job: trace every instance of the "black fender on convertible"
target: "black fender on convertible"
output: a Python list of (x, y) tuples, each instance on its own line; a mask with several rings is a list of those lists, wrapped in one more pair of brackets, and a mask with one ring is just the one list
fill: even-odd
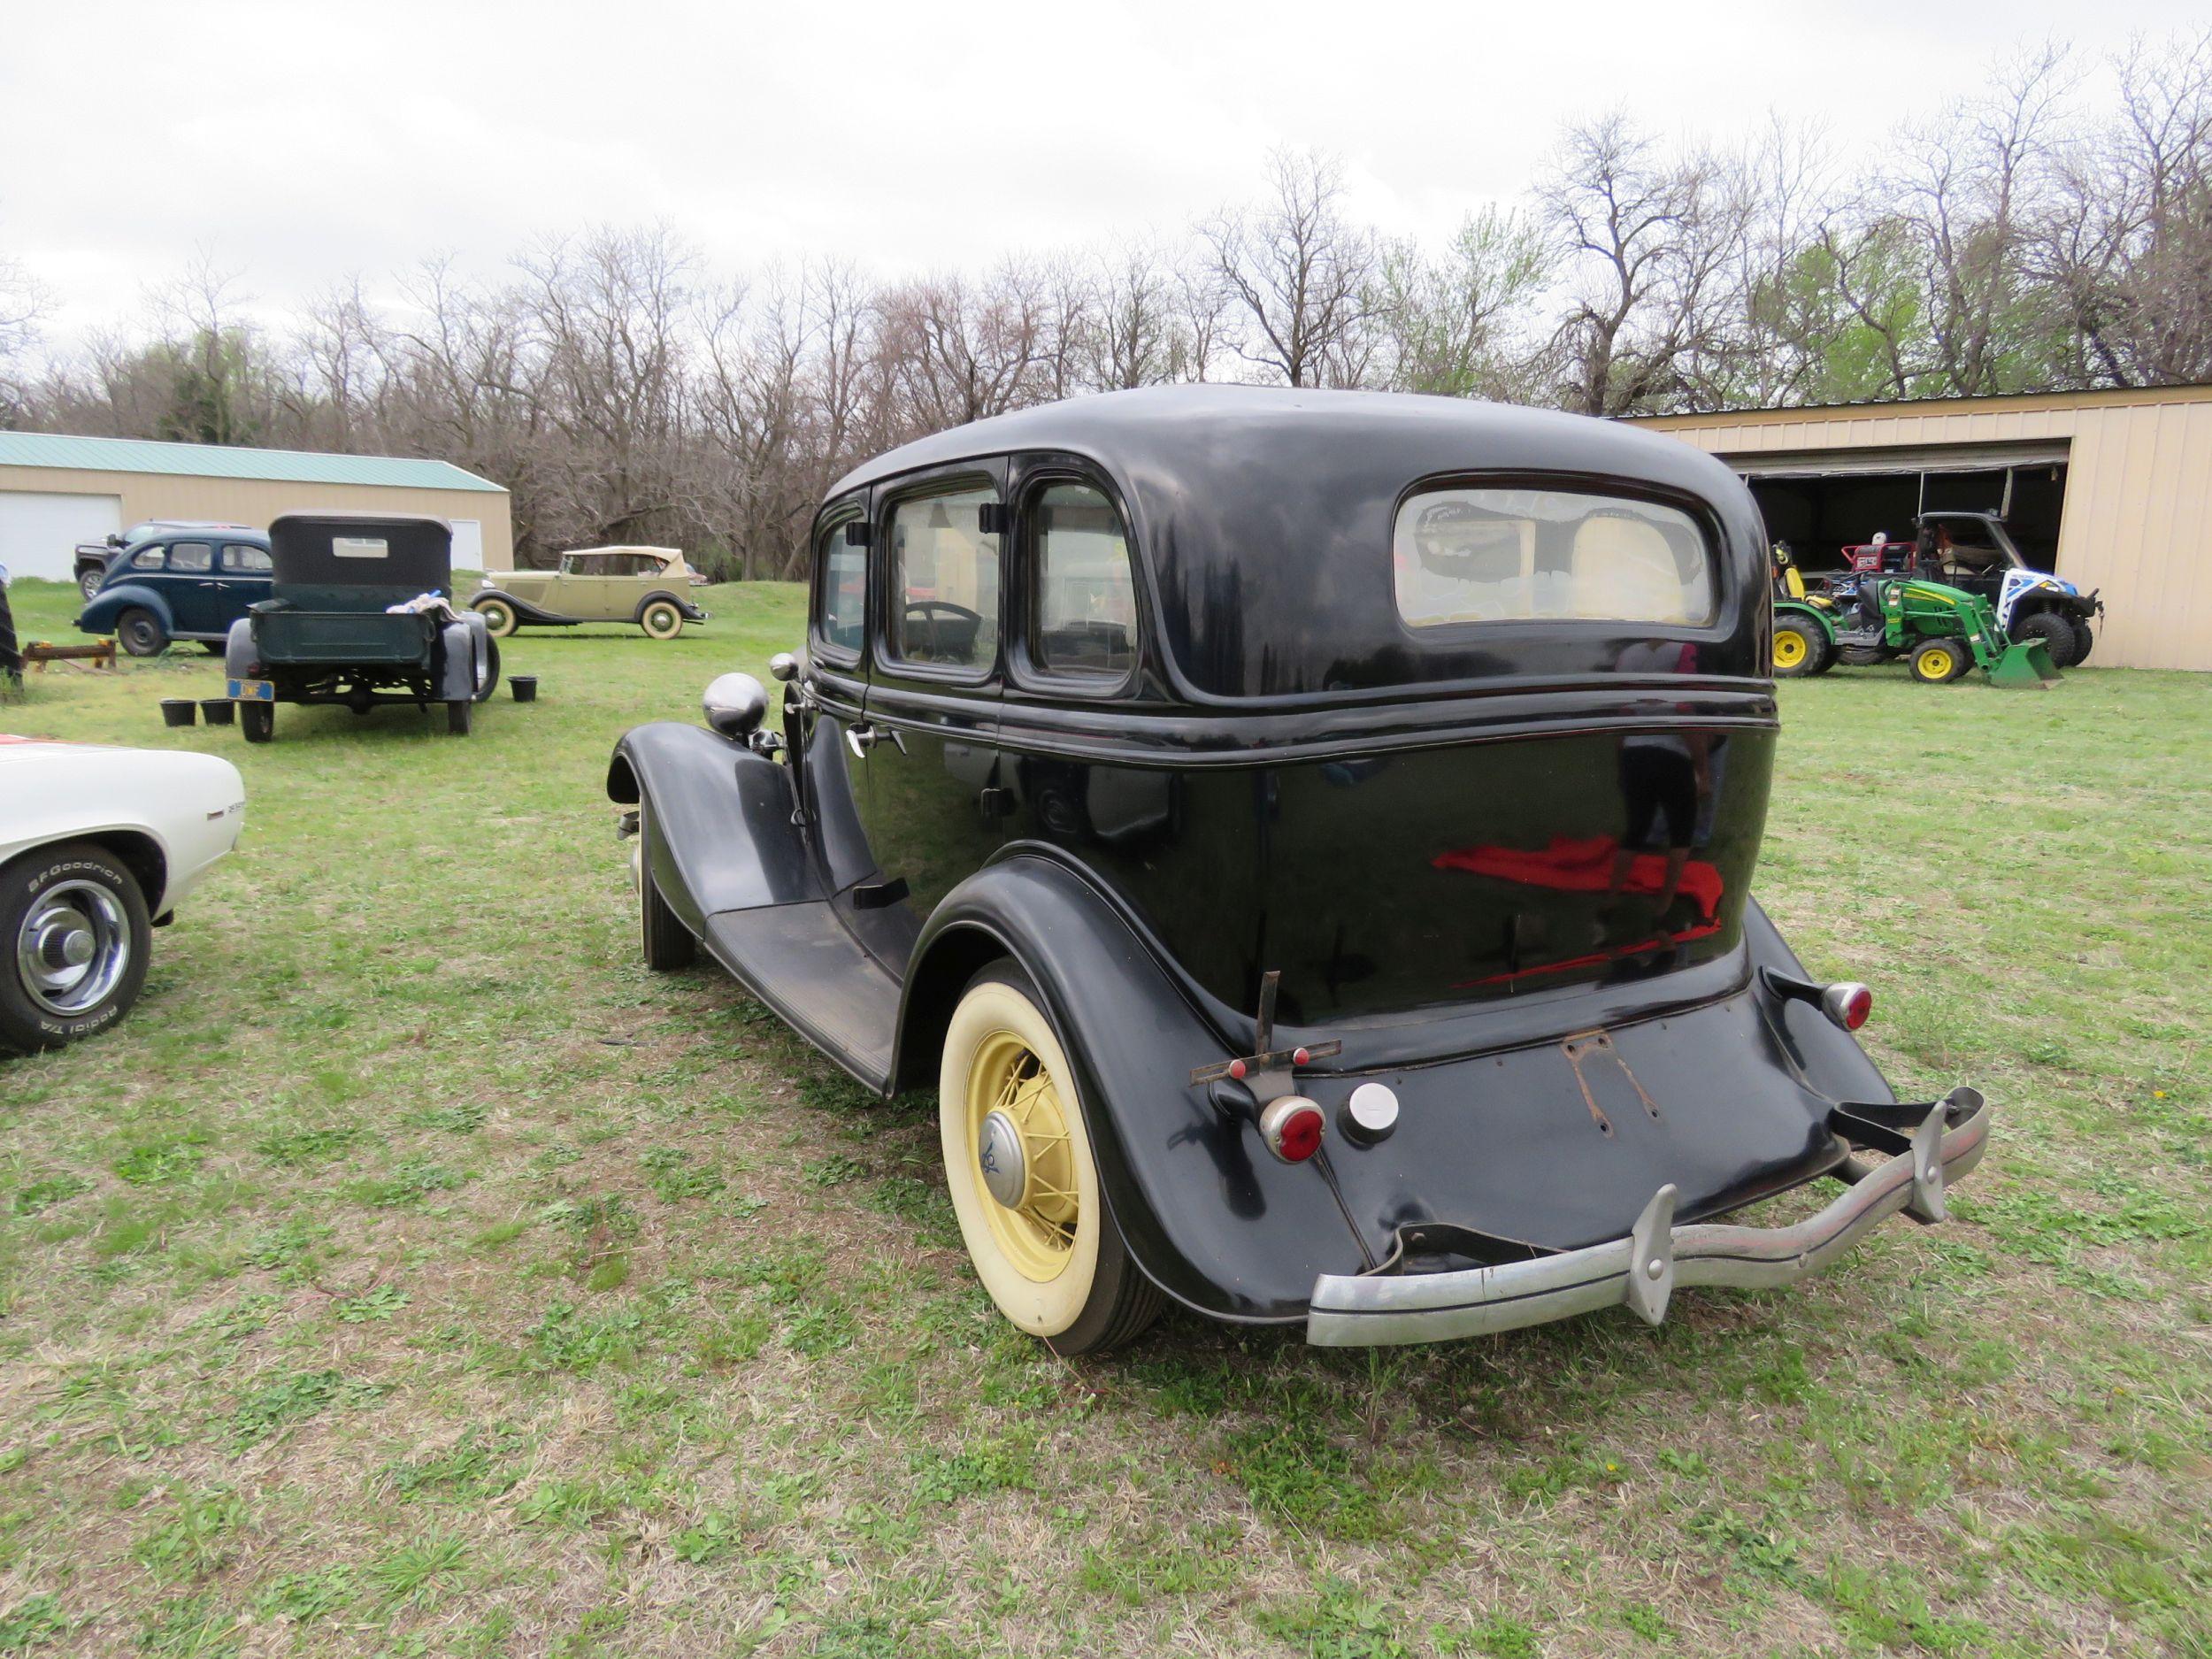
[(475, 611), (488, 601), (496, 600), (511, 609), (519, 622), (541, 626), (567, 626), (574, 624), (578, 619), (548, 611), (503, 589), (482, 589), (470, 598), (468, 604), (471, 611)]
[[(1218, 1110), (1190, 1073), (1250, 1049), (1250, 1017), (1207, 1004), (1128, 915), (1080, 872), (1047, 850), (1016, 847), (953, 890), (926, 926), (906, 979), (894, 1068), (895, 1087), (924, 1087), (933, 1081), (946, 1025), (964, 986), (991, 959), (1011, 956), (1032, 979), (1068, 1055), (1106, 1193), (1133, 1257), (1175, 1300), (1225, 1320), (1279, 1324), (1302, 1319), (1317, 1274), (1357, 1272), (1388, 1257), (1408, 1229), (1440, 1221), (1489, 1237), (1503, 1258), (1621, 1238), (1662, 1183), (1677, 1185), (1686, 1219), (1723, 1214), (1836, 1168), (1845, 1153), (1828, 1125), (1835, 1104), (1894, 1098), (1858, 1045), (1808, 1004), (1771, 995), (1758, 971), (1802, 978), (1799, 965), (1755, 902), (1738, 952), (1694, 971), (1694, 1001), (1613, 1025), (1609, 997), (1584, 991), (1546, 1010), (1469, 1009), (1411, 1030), (1386, 1021), (1326, 1033), (1276, 1033), (1282, 1044), (1340, 1035), (1344, 1055), (1299, 1080), (1336, 1123), (1321, 1159), (1286, 1164), (1266, 1151), (1249, 1117)], [(1344, 1141), (1337, 1112), (1360, 1079), (1386, 1081), (1406, 1105), (1397, 1135), (1374, 1148)]]
[(703, 935), (708, 916), (821, 897), (807, 848), (795, 825), (789, 770), (703, 727), (675, 722), (657, 722), (633, 728), (619, 740), (611, 760), (605, 786), (610, 799), (622, 805), (646, 804), (641, 818), (644, 858), (665, 901), (688, 931)]
[(654, 603), (664, 602), (673, 604), (687, 620), (698, 621), (707, 619), (708, 613), (672, 589), (661, 588), (649, 591), (641, 598), (634, 610), (633, 623), (641, 625), (646, 609)]

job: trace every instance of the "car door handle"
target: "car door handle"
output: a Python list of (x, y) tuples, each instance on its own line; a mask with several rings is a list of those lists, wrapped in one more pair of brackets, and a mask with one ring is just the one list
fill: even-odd
[(845, 735), (848, 745), (856, 758), (864, 758), (878, 742), (887, 737), (903, 756), (909, 753), (903, 736), (897, 729), (864, 723), (846, 727)]

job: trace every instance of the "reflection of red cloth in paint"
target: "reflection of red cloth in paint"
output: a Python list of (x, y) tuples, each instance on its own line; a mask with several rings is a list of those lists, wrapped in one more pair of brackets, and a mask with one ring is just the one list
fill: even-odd
[[(1609, 892), (1615, 890), (1615, 861), (1620, 844), (1615, 836), (1600, 836), (1584, 839), (1555, 838), (1540, 853), (1496, 846), (1481, 846), (1448, 851), (1432, 859), (1433, 868), (1463, 870), (1519, 883), (1564, 891)], [(1676, 887), (1697, 903), (1702, 920), (1712, 923), (1724, 892), (1724, 881), (1717, 867), (1706, 860), (1686, 860)], [(1667, 858), (1662, 854), (1639, 852), (1631, 858), (1620, 892), (1655, 896), (1664, 890)]]

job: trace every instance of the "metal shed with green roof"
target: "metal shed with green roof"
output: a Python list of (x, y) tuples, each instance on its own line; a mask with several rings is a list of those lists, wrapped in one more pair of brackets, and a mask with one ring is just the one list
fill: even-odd
[(15, 576), (71, 580), (74, 548), (154, 519), (204, 520), (264, 527), (280, 512), (314, 508), (423, 513), (447, 518), (455, 529), (454, 563), (458, 567), (506, 569), (512, 565), (510, 503), (506, 488), (446, 461), (419, 458), (320, 453), (19, 432), (0, 432), (0, 562)]

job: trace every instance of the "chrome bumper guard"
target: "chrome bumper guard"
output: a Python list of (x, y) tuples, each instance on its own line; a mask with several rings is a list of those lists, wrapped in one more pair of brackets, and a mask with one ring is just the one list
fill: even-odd
[(1854, 1157), (1843, 1168), (1850, 1187), (1818, 1214), (1787, 1227), (1766, 1228), (1721, 1224), (1671, 1225), (1677, 1190), (1670, 1183), (1655, 1193), (1627, 1238), (1525, 1261), (1434, 1274), (1320, 1275), (1314, 1283), (1306, 1339), (1315, 1346), (1356, 1347), (1431, 1341), (1503, 1332), (1624, 1303), (1653, 1325), (1663, 1321), (1673, 1289), (1689, 1285), (1766, 1288), (1788, 1285), (1824, 1268), (1880, 1221), (1901, 1210), (1925, 1224), (1946, 1218), (1946, 1185), (1972, 1171), (1985, 1150), (1991, 1110), (1979, 1092), (1962, 1087), (1927, 1110), (1905, 1149), (1869, 1168)]

